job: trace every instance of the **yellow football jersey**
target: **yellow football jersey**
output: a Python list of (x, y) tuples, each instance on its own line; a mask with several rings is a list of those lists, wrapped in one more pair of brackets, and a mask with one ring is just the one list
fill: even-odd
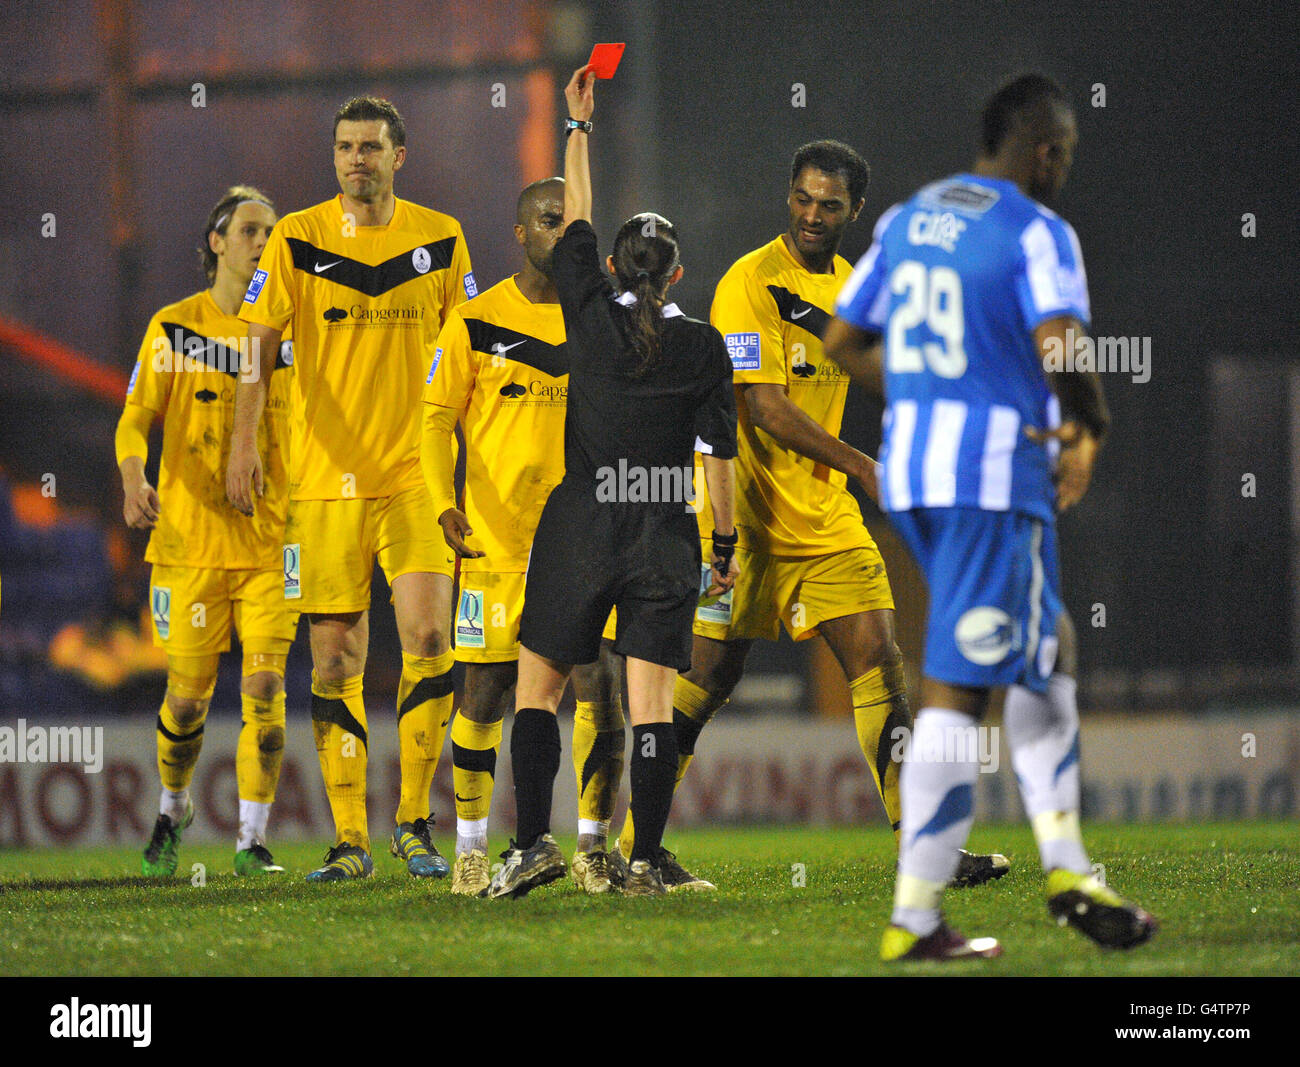
[(360, 226), (343, 211), (341, 196), (279, 220), (263, 252), (239, 317), (277, 329), (292, 327), (296, 363), (292, 396), (290, 493), (293, 499), (379, 498), (423, 484), (419, 461), (421, 384), (436, 338), (452, 307), (477, 293), (461, 225), (452, 217), (397, 198), (393, 217), (386, 226)]
[[(832, 436), (839, 436), (849, 379), (839, 366), (823, 356), (822, 335), (834, 312), (835, 298), (853, 270), (847, 261), (836, 255), (833, 274), (815, 274), (799, 265), (780, 237), (739, 259), (719, 281), (711, 311), (711, 323), (722, 333), (732, 360), (738, 408), (738, 453), (736, 461), (736, 521), (743, 545), (751, 550), (786, 556), (810, 556), (871, 545), (858, 505), (848, 490), (846, 475), (786, 449), (752, 423), (738, 387), (750, 383), (780, 384), (794, 404)], [(704, 492), (700, 493), (702, 534), (711, 535), (713, 517)]]
[(288, 494), (288, 408), (292, 372), (284, 365), (290, 349), (286, 340), (272, 376), (263, 419), (258, 429), (257, 444), (263, 467), (265, 495), (258, 500), (252, 519), (239, 514), (226, 498), (225, 469), (230, 450), (235, 389), (241, 373), (251, 373), (254, 362), (247, 354), (246, 324), (221, 310), (206, 290), (160, 310), (150, 321), (128, 387), (126, 402), (164, 415), (163, 445), (157, 489), (162, 507), (146, 553), (146, 561), (163, 565), (221, 569), (280, 568)]
[(569, 370), (561, 305), (529, 302), (512, 276), (452, 312), (440, 336), (424, 390), (424, 401), (459, 411), (466, 442), (465, 510), (474, 534), (473, 543), (487, 554), (480, 559), (462, 559), (461, 572), (526, 572), (530, 550), (545, 501), (565, 473), (564, 432)]

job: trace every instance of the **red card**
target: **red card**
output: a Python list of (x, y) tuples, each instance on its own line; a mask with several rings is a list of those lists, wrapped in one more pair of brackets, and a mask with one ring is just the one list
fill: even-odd
[(599, 79), (611, 79), (615, 74), (625, 47), (625, 43), (603, 43), (594, 45), (592, 53), (587, 65), (594, 76)]

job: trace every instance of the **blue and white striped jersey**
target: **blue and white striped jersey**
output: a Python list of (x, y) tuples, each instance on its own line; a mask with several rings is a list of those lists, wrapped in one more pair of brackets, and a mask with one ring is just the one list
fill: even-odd
[(921, 507), (972, 507), (995, 511), (1021, 511), (1049, 521), (1054, 515), (1052, 472), (1057, 448), (1032, 442), (1024, 430), (1059, 426), (1059, 408), (1046, 380), (1032, 332), (1044, 320), (1069, 315), (1088, 326), (1090, 315), (1085, 272), (1077, 238), (1069, 223), (1022, 193), (1014, 183), (962, 173), (924, 187), (909, 200), (888, 210), (878, 221), (872, 245), (839, 295), (836, 314), (856, 327), (884, 334), (886, 407), (882, 452), (882, 506), (889, 512)]

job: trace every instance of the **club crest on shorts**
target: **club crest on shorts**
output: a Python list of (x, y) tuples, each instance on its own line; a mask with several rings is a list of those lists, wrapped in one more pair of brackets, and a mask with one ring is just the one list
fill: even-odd
[(283, 547), (284, 599), (297, 599), (301, 597), (300, 571), (300, 557), (301, 551), (300, 544), (288, 544)]
[(732, 600), (734, 588), (717, 597), (705, 599), (705, 594), (711, 583), (711, 566), (707, 563), (701, 563), (701, 580), (696, 617), (699, 621), (730, 625), (732, 616)]
[(457, 648), (477, 648), (481, 649), (485, 647), (484, 627), (484, 592), (475, 590), (462, 589), (457, 612), (455, 631), (455, 644)]
[(958, 649), (967, 660), (980, 666), (991, 666), (1002, 662), (1013, 649), (1014, 625), (1010, 615), (1001, 609), (993, 606), (979, 606), (970, 609), (960, 617), (954, 630), (954, 638)]
[(171, 590), (167, 587), (154, 586), (151, 591), (151, 611), (154, 624), (159, 637), (163, 640), (169, 639), (171, 596)]

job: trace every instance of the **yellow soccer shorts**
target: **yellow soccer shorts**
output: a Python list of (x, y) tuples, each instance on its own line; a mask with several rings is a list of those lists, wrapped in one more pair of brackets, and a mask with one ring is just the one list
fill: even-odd
[(409, 573), (455, 574), (455, 554), (446, 544), (428, 490), (422, 484), (383, 498), (360, 498), (329, 500), (290, 500), (284, 538), (283, 598), (296, 612), (338, 614), (368, 610), (369, 606), (373, 565), (377, 559), (390, 585), (396, 577)]
[(299, 617), (298, 609), (284, 598), (280, 570), (233, 570), (154, 565), (151, 577), (150, 599), (155, 643), (171, 656), (205, 656), (229, 651), (232, 630), (238, 634), (246, 654), (286, 654), (295, 636)]
[[(895, 607), (882, 558), (874, 542), (867, 546), (811, 557), (782, 557), (736, 549), (741, 572), (733, 591), (712, 603), (698, 605), (693, 630), (698, 635), (721, 641), (740, 639), (778, 639), (781, 624), (796, 642), (811, 637), (821, 623), (858, 613)], [(704, 542), (704, 559), (710, 559), (711, 543)]]
[[(519, 656), (519, 626), (523, 608), (527, 572), (466, 572), (462, 569), (460, 594), (457, 603), (454, 632), (456, 661), (467, 663), (515, 662)], [(612, 611), (601, 636), (612, 641), (615, 637), (616, 613)]]

